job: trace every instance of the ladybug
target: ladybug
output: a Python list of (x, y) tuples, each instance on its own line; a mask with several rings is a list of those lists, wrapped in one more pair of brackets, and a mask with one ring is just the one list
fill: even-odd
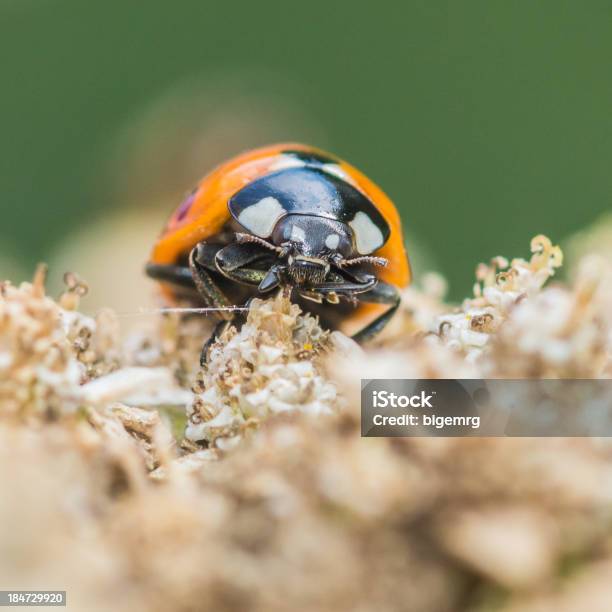
[[(226, 308), (245, 303), (254, 296), (267, 294), (279, 287), (285, 288), (302, 307), (318, 315), (323, 325), (345, 331), (358, 341), (370, 339), (386, 325), (400, 304), (400, 290), (410, 283), (411, 272), (403, 242), (400, 218), (394, 205), (381, 189), (351, 165), (321, 150), (301, 144), (276, 144), (246, 152), (224, 163), (205, 176), (174, 212), (154, 246), (145, 273), (162, 283), (168, 296), (194, 298), (209, 308)], [(221, 310), (217, 314), (221, 320), (202, 353), (204, 363), (208, 347), (236, 315), (232, 310)]]

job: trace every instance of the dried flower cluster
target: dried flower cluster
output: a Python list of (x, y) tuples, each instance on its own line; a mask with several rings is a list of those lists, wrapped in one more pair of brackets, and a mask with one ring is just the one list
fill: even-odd
[(495, 257), (489, 265), (480, 264), (476, 272), (477, 282), (474, 287), (474, 298), (465, 300), (458, 312), (444, 315), (438, 318), (439, 334), (449, 346), (464, 349), (467, 353), (468, 360), (476, 358), (492, 336), (508, 317), (514, 308), (521, 300), (531, 297), (541, 290), (545, 283), (562, 263), (562, 253), (558, 246), (553, 246), (548, 238), (541, 236), (536, 236), (531, 243), (532, 258), (528, 262), (522, 259), (513, 259), (510, 263), (503, 257)]
[[(17, 288), (5, 282), (0, 288), (0, 477), (7, 493), (0, 500), (0, 573), (8, 588), (66, 588), (70, 607), (87, 611), (226, 610), (481, 610), (518, 611), (607, 609), (611, 598), (612, 544), (611, 516), (612, 446), (596, 438), (520, 439), (360, 438), (359, 433), (359, 377), (610, 377), (612, 337), (612, 263), (596, 256), (583, 259), (572, 284), (545, 284), (561, 263), (561, 252), (545, 238), (536, 238), (530, 261), (497, 259), (478, 269), (475, 294), (457, 307), (444, 303), (444, 282), (432, 274), (405, 293), (403, 309), (382, 342), (365, 352), (341, 334), (328, 332), (280, 295), (269, 301), (255, 301), (241, 330), (229, 329), (213, 347), (207, 369), (195, 373), (204, 327), (199, 319), (161, 315), (154, 329), (120, 341), (112, 312), (88, 318), (76, 311), (84, 286), (75, 276), (67, 276), (68, 290), (56, 301), (45, 295), (43, 274)], [(172, 436), (168, 410), (178, 405), (187, 410), (185, 440)]]
[(396, 360), (393, 370), (394, 376), (444, 378), (588, 378), (607, 377), (610, 371), (612, 317), (610, 313), (612, 280), (610, 263), (596, 254), (582, 259), (572, 286), (559, 283), (544, 286), (563, 262), (562, 251), (543, 236), (536, 236), (531, 243), (532, 256), (530, 260), (495, 258), (488, 265), (480, 264), (476, 270), (477, 282), (474, 287), (474, 297), (465, 299), (459, 307), (453, 308), (443, 303), (443, 283), (430, 276), (422, 291), (411, 287), (405, 292), (401, 323), (380, 355), (383, 362), (389, 350), (396, 350), (410, 359)]
[[(86, 287), (73, 275), (66, 275), (67, 290), (57, 302), (45, 295), (44, 283), (46, 270), (41, 265), (32, 283), (23, 283), (18, 289), (7, 282), (0, 284), (0, 399), (3, 414), (20, 415), (45, 415), (51, 417), (74, 412), (78, 406), (83, 384), (105, 372), (109, 372), (116, 368), (116, 330), (109, 319), (99, 328), (96, 321), (77, 312), (80, 296), (86, 292)], [(112, 319), (112, 315), (102, 313), (101, 318)]]
[[(94, 319), (77, 312), (80, 299), (87, 291), (86, 285), (73, 274), (65, 275), (66, 290), (57, 301), (46, 295), (44, 286), (46, 269), (40, 265), (32, 283), (22, 283), (18, 288), (5, 281), (0, 286), (0, 418), (31, 425), (62, 420), (72, 425), (87, 417), (94, 431), (102, 432), (105, 438), (115, 438), (117, 433), (136, 442), (144, 454), (151, 469), (157, 465), (151, 443), (154, 431), (159, 430), (159, 415), (138, 409), (138, 405), (144, 406), (186, 401), (187, 393), (175, 386), (170, 370), (162, 367), (130, 367), (125, 364), (138, 359), (139, 351), (128, 357), (120, 342), (116, 318), (111, 311), (101, 311)], [(121, 407), (117, 400), (129, 400), (134, 405)]]
[(299, 307), (282, 294), (269, 301), (254, 300), (246, 322), (238, 332), (233, 326), (213, 345), (206, 369), (200, 372), (194, 387), (195, 396), (187, 410), (188, 422), (185, 435), (188, 440), (194, 442), (204, 441), (227, 445), (227, 438), (232, 436), (237, 443), (240, 434), (270, 415), (295, 410), (313, 415), (331, 414), (337, 406), (336, 387), (322, 376), (319, 354), (329, 346), (328, 332), (324, 332), (312, 316), (302, 314)]

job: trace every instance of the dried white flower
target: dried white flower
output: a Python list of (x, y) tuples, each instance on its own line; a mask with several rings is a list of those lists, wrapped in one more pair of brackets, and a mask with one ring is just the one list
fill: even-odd
[(481, 264), (477, 270), (477, 283), (474, 289), (475, 298), (464, 300), (459, 312), (440, 316), (436, 322), (441, 336), (451, 347), (465, 350), (472, 359), (478, 358), (493, 334), (508, 317), (511, 311), (518, 302), (535, 294), (553, 274), (562, 263), (562, 253), (558, 246), (553, 246), (549, 239), (541, 235), (535, 237), (531, 242), (532, 257), (528, 262), (522, 259), (513, 259), (510, 264), (504, 257), (495, 257), (489, 265)]
[(196, 384), (194, 397), (187, 410), (188, 421), (185, 433), (187, 439), (194, 442), (205, 441), (227, 446), (227, 442), (219, 441), (222, 437), (237, 436), (269, 415), (297, 411), (313, 415), (330, 414), (338, 408), (337, 388), (323, 374), (316, 355), (329, 347), (328, 333), (323, 331), (312, 316), (303, 313), (282, 294), (269, 301), (254, 300), (246, 322), (238, 332), (232, 327), (211, 348), (209, 362)]

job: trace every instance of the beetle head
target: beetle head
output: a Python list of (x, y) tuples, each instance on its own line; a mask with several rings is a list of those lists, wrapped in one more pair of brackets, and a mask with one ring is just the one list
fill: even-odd
[(286, 216), (280, 220), (274, 230), (272, 237), (272, 242), (281, 248), (280, 254), (282, 258), (286, 258), (287, 272), (292, 281), (299, 286), (314, 286), (323, 283), (330, 270), (330, 263), (340, 258), (349, 257), (353, 252), (353, 238), (350, 229), (343, 223), (330, 219), (312, 215), (293, 214)]

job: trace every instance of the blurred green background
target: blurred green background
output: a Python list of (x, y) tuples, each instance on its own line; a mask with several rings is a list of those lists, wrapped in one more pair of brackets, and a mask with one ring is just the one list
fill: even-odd
[[(418, 266), (439, 269), (449, 278), (453, 298), (469, 294), (476, 262), (498, 254), (527, 256), (530, 237), (543, 232), (558, 242), (610, 209), (612, 120), (612, 3), (599, 1), (577, 2), (336, 2), (312, 0), (286, 3), (173, 1), (0, 0), (0, 54), (2, 65), (0, 176), (0, 276), (27, 277), (37, 260), (51, 261), (55, 275), (69, 268), (86, 276), (108, 305), (131, 305), (141, 293), (140, 268), (162, 221), (193, 182), (213, 164), (249, 146), (276, 140), (299, 140), (325, 147), (361, 168), (387, 191), (402, 212), (409, 244), (414, 244)], [(129, 287), (131, 298), (123, 300), (112, 287)]]

